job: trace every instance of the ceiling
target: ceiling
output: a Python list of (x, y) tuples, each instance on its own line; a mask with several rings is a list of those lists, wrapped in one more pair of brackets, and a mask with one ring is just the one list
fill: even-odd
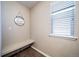
[(34, 6), (38, 3), (40, 2), (38, 1), (18, 1), (19, 3), (29, 8), (35, 7)]

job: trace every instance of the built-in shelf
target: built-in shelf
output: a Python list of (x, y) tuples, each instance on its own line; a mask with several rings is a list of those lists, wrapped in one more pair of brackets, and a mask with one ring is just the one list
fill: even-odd
[(16, 50), (21, 48), (32, 43), (34, 43), (34, 40), (28, 39), (30, 40), (27, 40), (22, 42), (16, 43), (18, 44), (10, 45), (8, 46), (3, 49), (2, 50), (2, 55), (4, 55)]

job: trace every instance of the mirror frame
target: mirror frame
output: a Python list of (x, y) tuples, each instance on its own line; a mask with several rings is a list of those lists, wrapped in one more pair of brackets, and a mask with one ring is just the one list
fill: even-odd
[(23, 20), (24, 22), (24, 18), (21, 16), (16, 16), (14, 19), (15, 24), (19, 26), (23, 26), (25, 22), (22, 24), (20, 24), (16, 22), (16, 18), (19, 18)]

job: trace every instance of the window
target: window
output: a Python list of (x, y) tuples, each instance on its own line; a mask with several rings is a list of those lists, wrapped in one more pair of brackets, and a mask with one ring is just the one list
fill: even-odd
[(51, 32), (53, 35), (60, 36), (73, 37), (74, 35), (74, 16), (75, 2), (73, 1), (55, 1), (51, 3)]

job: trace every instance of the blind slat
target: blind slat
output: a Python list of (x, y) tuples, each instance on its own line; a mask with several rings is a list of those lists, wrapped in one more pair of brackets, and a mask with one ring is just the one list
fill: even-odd
[(51, 11), (54, 12), (58, 11), (59, 10), (65, 9), (71, 7), (75, 5), (74, 1), (54, 1), (56, 2), (52, 2), (51, 5)]
[[(52, 21), (52, 33), (56, 35), (61, 35), (64, 36), (62, 35), (67, 36), (73, 36), (74, 34), (74, 8), (70, 7), (71, 6), (75, 7), (74, 6), (74, 1), (63, 1), (65, 2), (61, 1), (63, 2), (55, 2), (51, 5), (53, 5), (51, 10), (52, 10), (51, 14), (52, 13), (51, 17)], [(62, 9), (61, 12), (62, 10), (63, 12), (63, 8), (67, 8), (68, 7), (73, 9), (60, 13), (59, 13), (55, 15), (54, 16), (52, 12), (54, 12), (58, 10)], [(58, 11), (58, 12), (59, 12), (60, 11)]]

